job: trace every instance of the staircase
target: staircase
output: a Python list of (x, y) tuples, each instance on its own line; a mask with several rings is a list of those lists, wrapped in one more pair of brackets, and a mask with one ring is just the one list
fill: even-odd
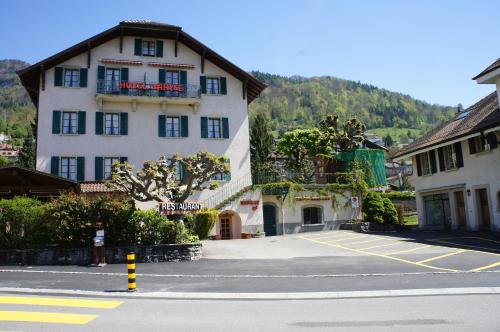
[(202, 206), (212, 209), (218, 209), (228, 204), (252, 188), (252, 178), (251, 173), (248, 173), (243, 176), (235, 181), (231, 181), (220, 188), (216, 190), (214, 194), (201, 202)]

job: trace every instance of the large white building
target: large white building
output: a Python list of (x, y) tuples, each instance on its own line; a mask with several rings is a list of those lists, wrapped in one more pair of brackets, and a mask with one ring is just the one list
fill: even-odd
[(447, 122), (410, 144), (399, 152), (395, 159), (412, 158), (414, 168), (413, 179), (415, 186), (420, 228), (431, 229), (447, 228), (457, 230), (491, 230), (500, 231), (500, 150), (498, 146), (500, 142), (500, 59), (499, 59), (474, 78), (478, 84), (496, 84), (496, 90), (475, 104), (457, 114), (455, 118)]

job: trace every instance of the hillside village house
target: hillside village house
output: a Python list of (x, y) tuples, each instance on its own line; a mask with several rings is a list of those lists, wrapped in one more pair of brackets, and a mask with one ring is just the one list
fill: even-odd
[(416, 191), (417, 207), (419, 215), (419, 228), (438, 229), (447, 228), (457, 230), (489, 230), (500, 231), (500, 150), (498, 146), (500, 139), (500, 58), (474, 78), (478, 84), (496, 84), (495, 91), (467, 109), (457, 114), (455, 118), (443, 124), (426, 135), (418, 139), (399, 152), (395, 159), (412, 158), (414, 167), (413, 176)]
[[(242, 232), (263, 231), (262, 194), (258, 191), (246, 191), (243, 196), (238, 195), (252, 185), (249, 142), (248, 106), (266, 86), (262, 83), (176, 26), (148, 21), (123, 21), (116, 26), (18, 72), (22, 82), (37, 108), (37, 129), (36, 170), (79, 182), (83, 193), (107, 191), (102, 182), (110, 177), (112, 163), (127, 161), (139, 169), (145, 160), (156, 160), (162, 155), (191, 155), (202, 149), (217, 155), (224, 155), (229, 158), (230, 172), (217, 178), (221, 185), (220, 190), (195, 193), (189, 200), (210, 207), (217, 207), (221, 212), (214, 233), (223, 238), (240, 238)], [(304, 222), (300, 210), (292, 222), (321, 224), (331, 218), (322, 210), (306, 211), (307, 216), (315, 214)]]

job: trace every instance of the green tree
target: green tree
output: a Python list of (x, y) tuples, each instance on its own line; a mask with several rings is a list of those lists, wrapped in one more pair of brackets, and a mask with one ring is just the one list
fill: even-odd
[(385, 210), (384, 207), (384, 202), (380, 194), (376, 192), (368, 192), (363, 201), (363, 211), (366, 217), (367, 221), (380, 223), (380, 224), (384, 223), (384, 214)]
[(386, 137), (385, 138), (385, 143), (387, 147), (389, 147), (393, 145), (394, 143), (392, 138), (390, 134), (388, 133)]
[(262, 114), (257, 114), (250, 130), (250, 141), (251, 163), (252, 169), (254, 174), (272, 171), (272, 164), (271, 159), (274, 146), (274, 139), (269, 122), (269, 118)]
[(35, 169), (35, 140), (34, 138), (35, 126), (33, 123), (31, 126), (31, 130), (28, 131), (24, 139), (23, 145), (19, 153), (17, 164), (21, 167), (31, 169)]
[(0, 156), (0, 167), (2, 167), (10, 165), (10, 163), (8, 159), (2, 156)]

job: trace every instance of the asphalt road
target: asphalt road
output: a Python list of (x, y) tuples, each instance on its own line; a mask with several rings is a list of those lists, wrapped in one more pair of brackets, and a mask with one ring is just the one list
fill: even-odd
[(498, 313), (500, 302), (500, 295), (436, 296), (346, 299), (328, 300), (274, 301), (217, 301), (134, 299), (85, 299), (83, 304), (81, 298), (73, 298), (66, 302), (54, 297), (45, 298), (34, 296), (24, 297), (0, 294), (0, 329), (11, 331), (172, 331), (316, 331), (403, 331), (500, 331), (500, 319)]

